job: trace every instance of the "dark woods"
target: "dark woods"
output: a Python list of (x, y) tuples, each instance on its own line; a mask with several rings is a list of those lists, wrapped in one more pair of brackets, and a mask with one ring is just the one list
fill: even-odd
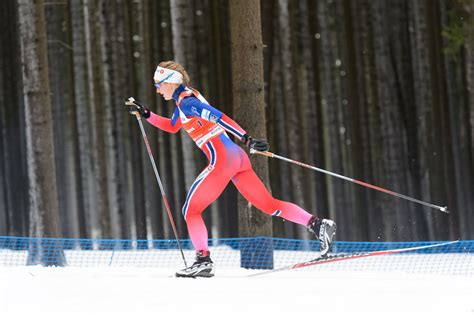
[[(272, 152), (443, 206), (448, 204), (449, 215), (276, 160), (254, 156), (251, 160), (265, 179), (266, 174), (275, 197), (296, 202), (311, 212), (338, 221), (338, 240), (400, 241), (474, 238), (474, 9), (474, 1), (366, 0), (289, 1), (245, 1), (249, 9), (260, 13), (261, 29), (240, 22), (248, 16), (233, 3), (218, 0), (134, 1), (77, 0), (44, 1), (0, 1), (1, 44), (0, 58), (0, 235), (93, 238), (160, 239), (173, 237), (136, 120), (125, 111), (124, 100), (132, 95), (161, 115), (171, 116), (173, 104), (165, 102), (155, 94), (152, 79), (154, 69), (159, 61), (175, 59), (186, 67), (195, 87), (216, 107), (239, 121), (243, 127), (269, 139)], [(145, 125), (181, 238), (187, 235), (181, 211), (187, 189), (207, 161), (185, 134), (167, 134)], [(238, 197), (231, 183), (222, 196), (204, 214), (211, 237), (235, 237), (248, 234), (239, 229)], [(301, 238), (310, 236), (303, 229), (277, 219), (266, 218), (252, 234), (272, 234), (277, 237)], [(245, 103), (245, 98), (258, 84), (245, 75), (245, 67), (263, 67), (263, 83), (264, 104)], [(263, 65), (242, 62), (236, 66), (236, 47), (263, 50)], [(263, 37), (263, 45), (248, 45), (238, 31)], [(254, 120), (263, 106), (267, 128), (256, 129)], [(246, 205), (240, 201), (240, 212), (246, 214)]]

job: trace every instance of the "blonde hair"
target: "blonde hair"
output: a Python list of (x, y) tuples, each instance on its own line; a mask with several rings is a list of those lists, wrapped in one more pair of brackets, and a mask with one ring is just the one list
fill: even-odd
[(184, 85), (189, 86), (190, 82), (190, 78), (188, 74), (182, 65), (174, 61), (162, 61), (164, 62), (160, 62), (158, 66), (168, 69), (176, 71), (182, 74), (183, 78), (183, 81)]

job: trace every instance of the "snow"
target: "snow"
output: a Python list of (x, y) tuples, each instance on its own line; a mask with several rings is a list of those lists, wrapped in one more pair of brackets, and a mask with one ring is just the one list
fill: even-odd
[[(398, 254), (396, 253), (321, 265), (317, 267), (317, 271), (356, 272), (401, 272), (446, 275), (474, 276), (474, 255), (470, 253), (449, 253), (421, 254), (408, 252)], [(127, 267), (176, 268), (183, 265), (181, 254), (178, 249), (159, 249), (131, 250), (64, 250), (68, 267)], [(221, 268), (227, 268), (239, 269), (241, 262), (241, 252), (228, 246), (211, 246), (212, 260)], [(278, 268), (309, 260), (314, 258), (315, 252), (303, 250), (298, 251), (282, 250), (274, 250), (273, 254), (274, 260), (274, 267)], [(16, 250), (0, 249), (0, 266), (23, 266), (27, 264), (28, 250)], [(187, 261), (193, 262), (195, 254), (194, 250), (187, 249), (183, 251)]]
[[(172, 277), (176, 270), (184, 267), (179, 251), (175, 250), (65, 250), (68, 266), (63, 268), (32, 266), (25, 267), (28, 251), (16, 250), (0, 250), (0, 314), (204, 314), (272, 314), (350, 314), (354, 313), (401, 314), (474, 314), (474, 255), (468, 253), (430, 254), (393, 254), (352, 260), (250, 277), (261, 270), (240, 269), (240, 252), (225, 246), (213, 246), (213, 259), (216, 264), (216, 277), (209, 279), (185, 279)], [(315, 256), (313, 251), (274, 251), (275, 268), (307, 260)], [(193, 250), (184, 250), (188, 263), (192, 262), (194, 254)]]
[(223, 314), (344, 314), (361, 313), (418, 314), (422, 313), (439, 314), (474, 314), (474, 277), (456, 275), (413, 274), (402, 272), (330, 271), (313, 268), (297, 271), (286, 271), (253, 277), (247, 276), (259, 271), (230, 268), (217, 269), (215, 278), (208, 279), (185, 279), (171, 277), (180, 265), (175, 268), (97, 267), (67, 267), (63, 268), (45, 267), (0, 267), (0, 314)]

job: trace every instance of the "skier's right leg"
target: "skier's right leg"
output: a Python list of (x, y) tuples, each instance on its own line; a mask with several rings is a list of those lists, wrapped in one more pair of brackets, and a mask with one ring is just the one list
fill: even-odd
[(190, 267), (184, 269), (177, 272), (175, 276), (182, 277), (212, 277), (214, 274), (214, 267), (208, 247), (208, 232), (201, 213), (214, 201), (219, 197), (229, 182), (231, 178), (240, 167), (240, 158), (234, 154), (231, 150), (226, 149), (224, 145), (218, 138), (207, 143), (204, 148), (205, 152), (209, 159), (209, 164), (196, 179), (189, 189), (182, 211), (184, 217), (187, 225), (189, 236), (196, 251), (196, 262)]

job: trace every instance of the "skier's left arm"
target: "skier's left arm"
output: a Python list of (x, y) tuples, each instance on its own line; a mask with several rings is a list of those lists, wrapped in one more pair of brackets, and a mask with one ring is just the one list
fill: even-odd
[(188, 116), (192, 116), (199, 117), (205, 120), (213, 122), (219, 125), (227, 131), (232, 134), (239, 139), (242, 139), (245, 134), (246, 134), (245, 130), (229, 117), (220, 111), (210, 105), (200, 101), (197, 97), (188, 97), (183, 99), (180, 106), (182, 111)]
[(269, 145), (265, 139), (254, 139), (248, 135), (244, 129), (232, 119), (228, 116), (210, 105), (202, 102), (197, 97), (186, 97), (181, 104), (181, 108), (187, 116), (196, 116), (208, 121), (214, 122), (222, 127), (223, 129), (232, 134), (251, 148), (260, 151), (268, 151)]

